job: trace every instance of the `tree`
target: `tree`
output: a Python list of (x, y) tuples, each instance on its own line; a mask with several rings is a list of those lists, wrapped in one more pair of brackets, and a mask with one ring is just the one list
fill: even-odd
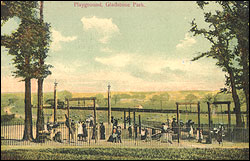
[(222, 6), (224, 11), (225, 11), (224, 17), (224, 21), (227, 26), (227, 27), (236, 38), (238, 43), (236, 47), (237, 51), (237, 52), (234, 53), (239, 57), (235, 60), (239, 63), (240, 67), (240, 68), (236, 69), (237, 71), (236, 82), (238, 85), (238, 89), (243, 89), (246, 98), (247, 116), (247, 126), (249, 129), (249, 1), (220, 1), (221, 6)]
[(204, 96), (202, 100), (203, 100), (204, 103), (208, 103), (206, 102), (212, 103), (217, 101), (216, 95), (217, 97), (217, 95), (208, 94)]
[(9, 106), (14, 105), (17, 100), (18, 102), (18, 98), (16, 96), (12, 96), (14, 97), (8, 99), (8, 104)]
[(103, 94), (98, 94), (94, 97), (96, 97), (97, 103), (99, 106), (104, 104), (104, 98)]
[(9, 50), (9, 54), (14, 56), (13, 63), (16, 68), (17, 69), (13, 72), (15, 77), (21, 77), (24, 82), (25, 80), (25, 124), (23, 140), (33, 140), (32, 123), (31, 93), (31, 79), (39, 77), (42, 72), (47, 71), (49, 66), (39, 66), (40, 59), (43, 55), (41, 54), (41, 50), (47, 42), (44, 38), (47, 38), (48, 29), (48, 25), (41, 22), (36, 16), (36, 7), (38, 3), (33, 1), (31, 2), (23, 2), (5, 1), (1, 3), (1, 7), (3, 14), (1, 17), (2, 25), (10, 18), (16, 16), (21, 19), (21, 23), (16, 31), (10, 35), (1, 35), (1, 46), (5, 46)]
[(194, 101), (198, 99), (198, 97), (193, 94), (189, 94), (185, 96), (185, 100), (192, 103)]
[(64, 99), (68, 99), (72, 98), (72, 93), (66, 90), (62, 91), (58, 93), (58, 98), (62, 99), (66, 100)]
[[(205, 38), (211, 43), (211, 47), (209, 51), (203, 53), (193, 59), (193, 61), (197, 60), (203, 57), (211, 57), (217, 61), (216, 65), (222, 68), (223, 71), (227, 74), (226, 76), (227, 80), (226, 84), (230, 86), (232, 91), (232, 96), (234, 101), (236, 116), (236, 125), (241, 128), (242, 124), (241, 115), (240, 102), (239, 97), (236, 90), (237, 89), (236, 76), (236, 70), (237, 64), (235, 63), (238, 58), (237, 56), (238, 50), (237, 45), (235, 42), (235, 36), (230, 29), (224, 19), (228, 14), (227, 10), (223, 9), (222, 11), (216, 10), (215, 14), (208, 12), (204, 13), (205, 22), (209, 24), (209, 29), (199, 29), (196, 24), (195, 20), (191, 22), (192, 27), (190, 31), (194, 33), (194, 36), (201, 35)], [(201, 1), (197, 2), (202, 10), (204, 6), (210, 4), (207, 2)], [(223, 2), (218, 4), (223, 5)]]
[(43, 82), (46, 77), (52, 73), (49, 70), (49, 68), (53, 66), (45, 64), (45, 60), (48, 55), (47, 54), (50, 41), (50, 39), (49, 24), (43, 22), (43, 1), (41, 1), (40, 4), (40, 26), (41, 24), (40, 36), (41, 38), (39, 44), (39, 50), (36, 56), (35, 56), (37, 60), (36, 65), (37, 67), (35, 75), (38, 80), (38, 102), (37, 115), (36, 134), (36, 139), (40, 138), (39, 135), (41, 134), (38, 132), (44, 130), (44, 126), (43, 105)]
[(1, 26), (2, 26), (11, 18), (15, 17), (15, 16), (21, 19), (29, 19), (32, 15), (34, 11), (34, 7), (35, 9), (37, 5), (37, 1), (1, 1)]
[(39, 33), (37, 29), (39, 23), (40, 22), (34, 19), (25, 19), (27, 20), (22, 20), (20, 25), (17, 31), (11, 34), (13, 35), (6, 37), (7, 42), (9, 43), (5, 43), (5, 47), (9, 50), (9, 54), (14, 56), (13, 61), (13, 63), (16, 69), (13, 73), (15, 77), (19, 77), (23, 78), (22, 81), (25, 81), (25, 127), (23, 139), (26, 140), (33, 140), (32, 123), (32, 119), (31, 96), (31, 79), (35, 77), (34, 75), (35, 71), (35, 56), (34, 56), (38, 49), (37, 48), (38, 43), (37, 42), (37, 38), (39, 37)]
[(115, 104), (115, 105), (119, 102), (121, 98), (119, 94), (115, 94), (117, 95), (113, 95), (112, 99), (114, 100)]
[(170, 97), (171, 96), (167, 93), (162, 93), (164, 94), (160, 94), (160, 99), (164, 101), (169, 101)]

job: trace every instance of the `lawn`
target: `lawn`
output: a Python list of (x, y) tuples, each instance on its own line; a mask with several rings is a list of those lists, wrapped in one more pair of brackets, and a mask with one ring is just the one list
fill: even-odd
[(64, 148), (52, 149), (23, 149), (1, 150), (1, 160), (109, 160), (113, 159), (126, 160), (170, 160), (174, 159), (185, 160), (249, 160), (249, 149), (238, 149), (210, 148), (212, 149), (206, 148)]

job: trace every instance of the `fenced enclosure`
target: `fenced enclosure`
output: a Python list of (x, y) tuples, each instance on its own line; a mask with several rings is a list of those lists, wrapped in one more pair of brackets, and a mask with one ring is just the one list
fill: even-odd
[[(97, 125), (96, 132), (94, 132), (94, 126), (90, 126), (90, 124), (86, 122), (87, 136), (85, 137), (79, 137), (80, 132), (81, 128), (79, 126), (75, 126), (69, 140), (68, 132), (68, 128), (64, 122), (58, 123), (55, 128), (50, 128), (54, 126), (53, 124), (44, 124), (44, 132), (38, 143), (36, 139), (36, 122), (33, 122), (33, 134), (34, 140), (33, 142), (27, 141), (23, 141), (22, 139), (24, 131), (24, 125), (22, 122), (14, 123), (7, 123), (1, 122), (1, 145), (52, 145), (56, 144), (61, 145), (88, 146), (92, 145), (111, 146), (151, 146), (149, 147), (158, 146), (162, 146), (166, 147), (178, 144), (178, 139), (176, 130), (172, 129), (167, 132), (162, 132), (162, 129), (160, 128), (151, 127), (142, 125), (141, 127), (135, 127), (127, 125), (127, 129), (124, 129), (124, 124), (119, 124), (121, 130), (120, 139), (117, 138), (110, 141), (110, 137), (113, 138), (112, 130), (114, 129), (111, 124), (110, 126), (104, 122), (105, 130), (105, 138), (103, 138), (101, 130), (100, 125)], [(229, 133), (227, 126), (225, 126), (223, 136), (223, 142), (249, 142), (249, 131), (244, 128), (240, 128), (232, 127), (231, 133)], [(198, 125), (194, 124), (192, 132), (188, 131), (186, 126), (180, 127), (180, 143), (185, 143), (184, 146), (191, 146), (187, 144), (198, 144), (199, 139), (198, 130)], [(209, 137), (209, 133), (212, 132), (207, 125), (201, 125), (201, 138), (202, 140), (200, 144), (207, 144), (207, 138)], [(211, 135), (212, 140), (211, 144), (218, 144), (215, 131)], [(130, 126), (131, 132), (129, 129)]]
[[(226, 109), (222, 110), (222, 105), (219, 112), (211, 112), (209, 102), (207, 111), (201, 110), (200, 106), (200, 102), (194, 103), (180, 103), (176, 102), (176, 109), (160, 109), (137, 107), (132, 108), (116, 107), (112, 107), (112, 117), (110, 104), (106, 107), (99, 107), (96, 103), (96, 97), (83, 97), (77, 98), (66, 99), (64, 105), (60, 107), (55, 106), (43, 107), (48, 113), (43, 115), (47, 121), (43, 126), (44, 130), (40, 131), (38, 137), (36, 137), (36, 122), (33, 122), (33, 142), (23, 141), (24, 126), (23, 122), (16, 123), (5, 121), (1, 122), (1, 141), (2, 145), (32, 145), (57, 144), (82, 146), (95, 145), (99, 145), (104, 146), (109, 145), (114, 146), (142, 146), (146, 145), (153, 146), (170, 146), (185, 143), (184, 146), (189, 146), (193, 144), (220, 144), (224, 141), (231, 142), (249, 142), (249, 133), (247, 129), (243, 128), (237, 128), (231, 122), (234, 118), (234, 114), (230, 114), (235, 112), (230, 110), (230, 102), (217, 102), (212, 104), (224, 104), (228, 105)], [(148, 119), (148, 116), (155, 117), (153, 120)], [(102, 121), (104, 126), (99, 126)], [(107, 111), (108, 117), (105, 116)], [(212, 109), (217, 109), (212, 106)]]

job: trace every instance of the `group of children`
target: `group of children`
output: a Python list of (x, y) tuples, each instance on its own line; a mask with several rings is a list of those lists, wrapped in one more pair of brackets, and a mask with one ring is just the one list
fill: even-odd
[[(93, 119), (90, 117), (84, 121), (75, 122), (74, 120), (69, 120), (66, 115), (66, 120), (65, 125), (69, 128), (71, 137), (74, 141), (74, 135), (75, 137), (77, 133), (77, 139), (80, 141), (84, 141), (86, 142), (89, 135), (91, 135), (92, 139), (95, 139), (97, 131), (97, 129), (94, 124)], [(162, 142), (166, 142), (172, 144), (172, 138), (173, 134), (177, 134), (178, 132), (178, 124), (177, 120), (174, 118), (171, 120), (167, 119), (167, 122), (162, 124), (160, 136), (160, 141)], [(121, 126), (118, 125), (118, 120), (112, 118), (112, 132), (110, 136), (107, 141), (110, 142), (118, 143), (122, 143), (122, 139), (121, 134), (122, 134), (122, 130)], [(180, 120), (180, 130), (186, 132), (187, 136), (190, 139), (195, 138), (194, 135), (194, 123), (192, 120), (188, 120), (184, 125)], [(213, 137), (221, 144), (223, 136), (224, 136), (224, 127), (222, 124), (218, 129), (213, 131), (214, 136)], [(149, 138), (149, 132), (147, 128), (142, 128), (140, 133), (141, 139), (147, 141)], [(101, 121), (99, 129), (100, 139), (101, 140), (105, 140), (105, 127), (103, 123)], [(53, 140), (55, 141), (62, 142), (61, 136), (61, 132), (59, 131), (56, 133), (54, 133)], [(203, 132), (201, 128), (200, 130), (200, 135), (199, 133), (199, 129), (196, 129), (197, 133), (196, 138), (199, 142), (203, 140)], [(132, 138), (132, 129), (131, 124), (128, 128), (129, 136), (129, 138)], [(52, 131), (52, 125), (48, 124), (47, 123), (47, 127), (48, 131)], [(137, 139), (137, 126), (134, 127), (135, 136)], [(88, 128), (90, 129), (92, 126), (93, 132), (89, 134), (88, 133)], [(153, 135), (153, 130), (152, 133)]]
[(121, 126), (118, 126), (118, 119), (114, 119), (114, 117), (111, 117), (111, 123), (113, 124), (112, 129), (112, 133), (109, 138), (108, 141), (109, 142), (118, 143), (122, 143), (121, 135), (122, 131), (121, 130)]

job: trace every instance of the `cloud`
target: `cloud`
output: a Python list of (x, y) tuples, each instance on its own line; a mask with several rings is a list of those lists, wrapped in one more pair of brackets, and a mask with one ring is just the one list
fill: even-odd
[(119, 54), (112, 56), (108, 57), (104, 58), (106, 57), (101, 58), (103, 57), (99, 57), (95, 58), (95, 62), (96, 61), (105, 65), (117, 67), (123, 67), (127, 65), (131, 60), (131, 56), (127, 54)]
[(70, 42), (75, 40), (78, 38), (75, 36), (66, 36), (68, 37), (63, 36), (60, 32), (55, 30), (56, 29), (52, 29), (52, 40), (51, 49), (54, 51), (59, 51), (61, 49), (61, 45), (60, 42)]
[(81, 22), (82, 22), (84, 31), (87, 31), (92, 29), (98, 33), (100, 37), (98, 41), (104, 44), (106, 44), (110, 39), (114, 33), (119, 33), (119, 29), (116, 24), (115, 25), (112, 21), (112, 18), (106, 19), (108, 18), (98, 18), (95, 16), (94, 16), (90, 18), (82, 17)]
[(189, 47), (196, 43), (196, 40), (194, 38), (190, 37), (188, 33), (186, 33), (185, 36), (184, 40), (180, 40), (180, 43), (176, 45), (177, 50), (178, 49), (182, 48)]

